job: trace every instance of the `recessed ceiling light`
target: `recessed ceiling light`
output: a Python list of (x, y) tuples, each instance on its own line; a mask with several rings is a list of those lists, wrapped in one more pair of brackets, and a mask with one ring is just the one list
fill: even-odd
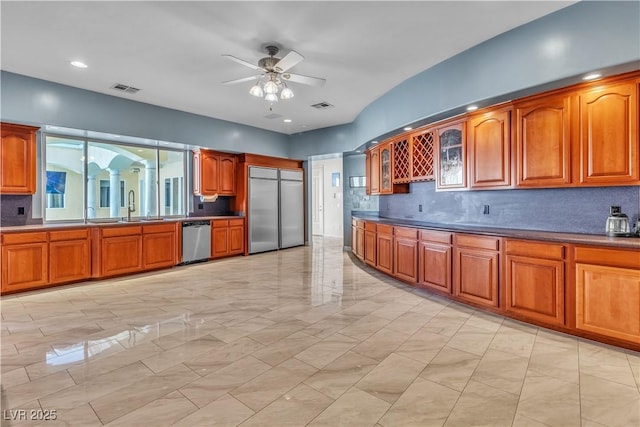
[(585, 75), (583, 78), (583, 80), (593, 80), (601, 77), (601, 74), (597, 73), (590, 73), (592, 74)]
[(473, 111), (478, 109), (479, 108), (475, 105), (471, 105), (466, 108), (467, 111)]
[(413, 128), (409, 126), (406, 127), (405, 126), (403, 130), (406, 131), (412, 130)]
[(291, 123), (292, 121), (292, 119), (284, 119), (283, 122), (286, 123)]
[(80, 68), (88, 68), (88, 65), (80, 61), (71, 61), (70, 64), (75, 67)]

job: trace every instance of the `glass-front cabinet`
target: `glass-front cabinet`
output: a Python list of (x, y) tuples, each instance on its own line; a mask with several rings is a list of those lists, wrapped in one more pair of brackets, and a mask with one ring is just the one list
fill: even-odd
[(456, 122), (458, 123), (449, 124), (438, 129), (438, 148), (437, 189), (445, 189), (462, 188), (466, 187), (466, 170), (465, 147), (465, 122)]
[(392, 148), (391, 143), (385, 143), (380, 146), (380, 194), (389, 194), (393, 192), (392, 181), (392, 165), (391, 150)]

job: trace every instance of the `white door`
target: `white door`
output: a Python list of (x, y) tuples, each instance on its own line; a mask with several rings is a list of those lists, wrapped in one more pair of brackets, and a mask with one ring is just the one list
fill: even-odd
[(312, 170), (312, 235), (324, 235), (324, 195), (323, 182), (324, 176), (323, 171), (323, 167), (314, 167)]

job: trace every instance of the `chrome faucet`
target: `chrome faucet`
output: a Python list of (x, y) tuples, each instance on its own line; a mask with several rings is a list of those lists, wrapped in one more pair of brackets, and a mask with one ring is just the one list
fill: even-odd
[(131, 221), (131, 213), (136, 211), (135, 204), (135, 195), (134, 190), (130, 190), (128, 193), (128, 202), (127, 213), (128, 211), (127, 221)]

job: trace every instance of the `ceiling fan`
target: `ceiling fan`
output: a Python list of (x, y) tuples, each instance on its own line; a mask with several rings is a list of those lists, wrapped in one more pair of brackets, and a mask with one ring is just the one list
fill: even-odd
[(294, 96), (293, 92), (287, 85), (288, 82), (292, 82), (320, 87), (324, 85), (326, 80), (321, 78), (313, 77), (290, 73), (287, 71), (302, 61), (304, 57), (298, 53), (292, 50), (281, 59), (276, 57), (279, 50), (278, 46), (270, 45), (265, 47), (269, 56), (259, 60), (258, 66), (231, 55), (227, 54), (221, 55), (238, 63), (260, 72), (260, 74), (248, 77), (223, 82), (223, 84), (234, 84), (257, 80), (256, 84), (250, 88), (250, 94), (259, 97), (264, 97), (264, 99), (272, 103), (278, 101), (278, 91), (281, 99), (289, 99)]

